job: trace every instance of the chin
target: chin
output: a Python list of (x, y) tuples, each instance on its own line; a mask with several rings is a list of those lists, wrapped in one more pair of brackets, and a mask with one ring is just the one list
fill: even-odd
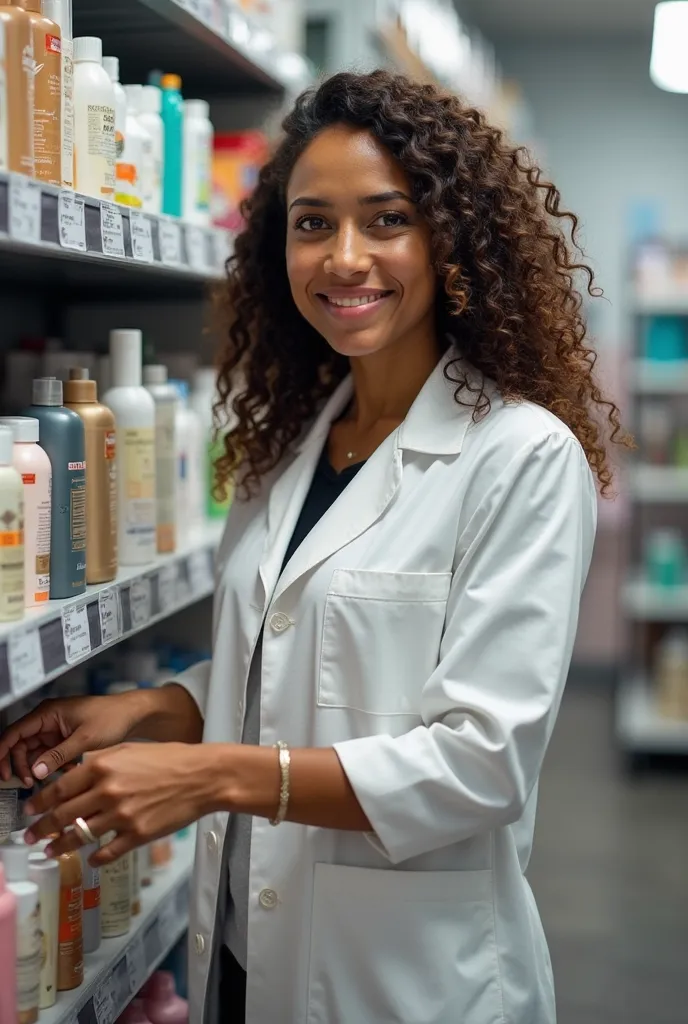
[(359, 358), (371, 355), (387, 347), (394, 342), (388, 334), (377, 331), (373, 332), (360, 331), (334, 334), (321, 332), (330, 347), (340, 355), (349, 358)]

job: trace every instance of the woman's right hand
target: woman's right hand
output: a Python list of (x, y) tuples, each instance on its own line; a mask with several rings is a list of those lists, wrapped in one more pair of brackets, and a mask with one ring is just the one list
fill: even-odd
[(73, 762), (87, 752), (112, 746), (123, 742), (135, 727), (137, 720), (136, 702), (129, 699), (129, 693), (123, 695), (74, 697), (43, 700), (37, 708), (14, 723), (0, 737), (0, 777), (6, 782), (14, 772), (29, 788), (37, 778), (41, 780), (66, 765)]

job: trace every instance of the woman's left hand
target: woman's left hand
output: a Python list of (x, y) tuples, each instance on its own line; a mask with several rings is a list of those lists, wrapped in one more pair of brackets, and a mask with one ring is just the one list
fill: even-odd
[(26, 809), (27, 813), (43, 815), (26, 833), (27, 844), (55, 835), (47, 851), (52, 857), (79, 848), (83, 842), (77, 829), (64, 830), (81, 816), (97, 839), (114, 829), (116, 837), (89, 859), (94, 866), (108, 864), (135, 848), (187, 826), (212, 809), (212, 773), (203, 745), (176, 743), (136, 743), (121, 744), (87, 756), (83, 764), (66, 773), (34, 795)]

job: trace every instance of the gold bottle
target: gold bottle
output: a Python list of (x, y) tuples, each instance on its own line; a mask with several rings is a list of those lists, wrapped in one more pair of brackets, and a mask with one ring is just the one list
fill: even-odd
[(70, 380), (64, 383), (64, 405), (78, 414), (84, 422), (86, 462), (87, 584), (102, 583), (113, 579), (117, 571), (117, 499), (115, 418), (111, 410), (97, 401), (97, 383), (88, 378), (88, 369), (70, 369)]

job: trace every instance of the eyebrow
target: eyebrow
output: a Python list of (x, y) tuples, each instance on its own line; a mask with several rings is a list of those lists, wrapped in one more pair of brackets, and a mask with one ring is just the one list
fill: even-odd
[[(359, 198), (359, 205), (377, 205), (395, 200), (403, 200), (413, 204), (412, 198), (399, 190), (392, 190), (384, 192), (370, 195)], [(321, 198), (308, 196), (299, 196), (289, 205), (289, 210), (296, 206), (305, 206), (317, 208), (331, 208), (334, 204)]]

